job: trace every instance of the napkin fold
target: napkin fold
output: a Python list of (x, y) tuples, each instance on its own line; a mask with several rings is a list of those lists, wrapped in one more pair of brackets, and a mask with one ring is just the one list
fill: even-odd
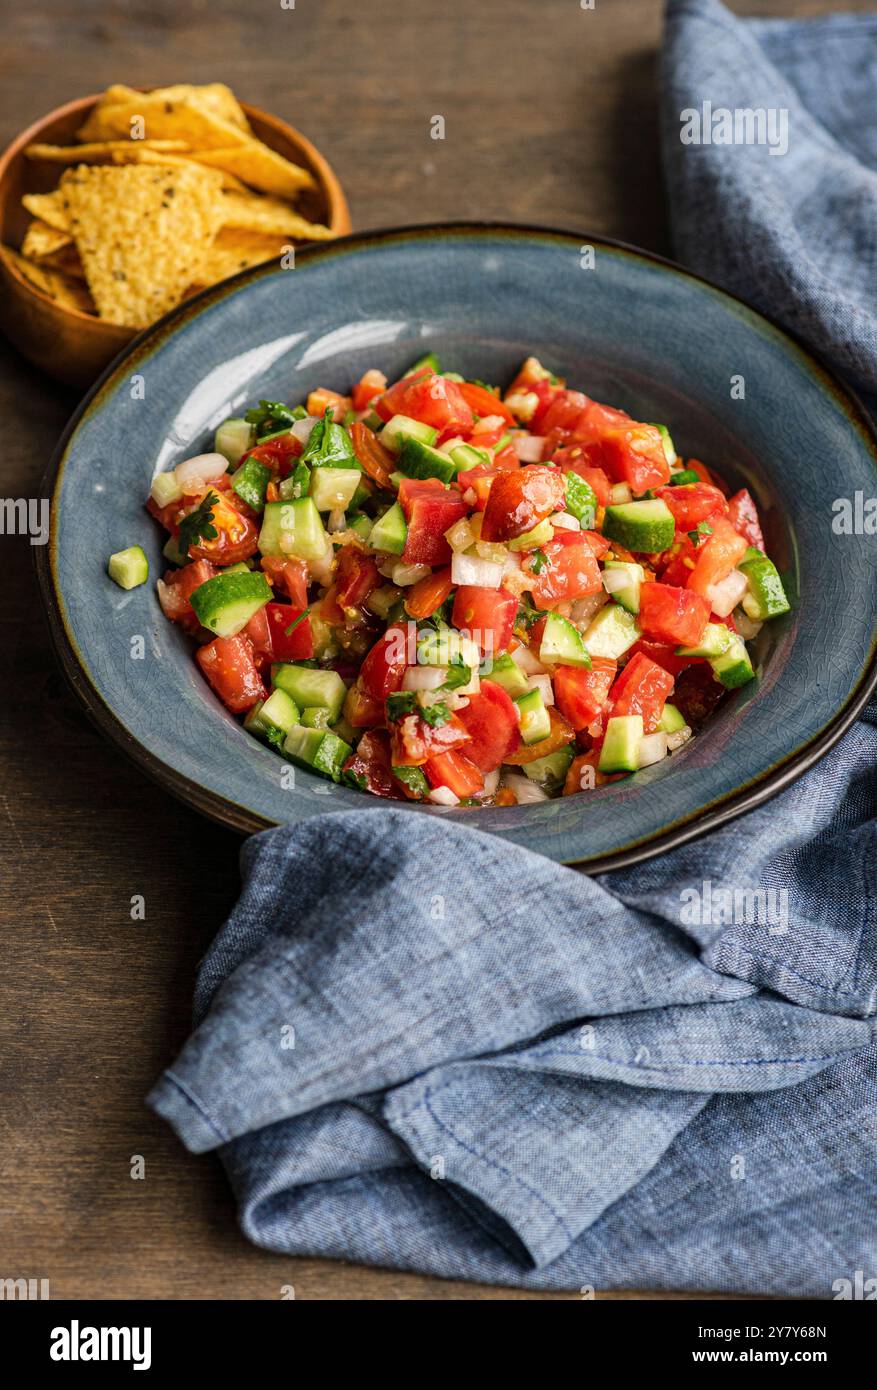
[[(642, 1288), (832, 1296), (834, 1284), (877, 1267), (877, 1040), (877, 833), (877, 704), (822, 761), (777, 798), (711, 836), (630, 869), (590, 879), (462, 824), (387, 810), (334, 814), (255, 836), (242, 847), (243, 894), (203, 962), (196, 985), (194, 1033), (148, 1098), (191, 1151), (218, 1150), (235, 1190), (243, 1229), (256, 1244), (294, 1254), (327, 1256), (463, 1279), (558, 1290)], [(877, 16), (798, 23), (737, 21), (712, 0), (683, 0), (668, 7), (663, 114), (667, 173), (679, 256), (780, 317), (867, 388), (877, 383), (874, 307)], [(680, 112), (710, 99), (714, 107), (787, 106), (789, 151), (681, 144)]]

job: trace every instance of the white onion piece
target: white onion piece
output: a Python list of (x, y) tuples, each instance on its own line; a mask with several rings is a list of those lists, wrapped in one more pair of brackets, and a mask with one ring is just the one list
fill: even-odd
[(727, 617), (738, 604), (748, 589), (748, 580), (743, 573), (735, 569), (727, 578), (711, 586), (707, 590), (706, 596), (710, 602), (713, 613), (720, 617)]
[(462, 497), (467, 506), (473, 506), (477, 500), (475, 490), (470, 487), (463, 492)]
[(734, 611), (734, 620), (736, 628), (740, 636), (746, 641), (752, 640), (760, 631), (763, 625), (763, 622), (753, 620), (746, 614), (744, 609), (741, 607)]
[(637, 759), (638, 767), (642, 768), (661, 761), (667, 756), (668, 748), (668, 734), (659, 731), (645, 736), (638, 742)]
[(534, 781), (524, 775), (508, 772), (503, 772), (502, 783), (512, 791), (520, 804), (535, 803), (549, 800), (547, 793)]
[(500, 774), (498, 768), (484, 775), (484, 791), (489, 795), (493, 795), (496, 791), (499, 785)]
[(545, 442), (545, 437), (529, 434), (513, 435), (512, 446), (518, 458), (524, 463), (537, 463), (542, 461), (542, 452)]
[(504, 563), (490, 560), (456, 551), (452, 557), (451, 578), (453, 585), (470, 585), (493, 589), (499, 589), (503, 577)]
[(295, 421), (291, 427), (291, 433), (303, 445), (307, 444), (314, 426), (318, 423), (320, 417), (312, 416), (306, 416), (305, 418)]
[(481, 418), (475, 423), (470, 432), (471, 436), (477, 441), (477, 436), (481, 434), (488, 433), (505, 426), (506, 420), (504, 416), (498, 415), (489, 415)]
[(560, 512), (553, 515), (549, 518), (553, 527), (573, 531), (577, 531), (581, 529), (580, 521), (574, 516), (567, 512)]
[(538, 690), (542, 693), (543, 703), (547, 706), (555, 704), (553, 688), (550, 676), (547, 674), (538, 674), (529, 677), (527, 682), (529, 690)]
[(628, 503), (632, 500), (632, 492), (630, 486), (626, 483), (617, 483), (611, 488), (610, 499), (612, 505), (616, 505)]
[(445, 531), (445, 538), (453, 551), (465, 551), (475, 544), (475, 535), (467, 518), (461, 518)]
[(448, 668), (437, 666), (409, 666), (405, 671), (402, 683), (402, 689), (406, 691), (432, 691), (444, 684), (448, 675)]
[(327, 529), (330, 534), (334, 534), (342, 531), (346, 529), (346, 511), (342, 508), (330, 510), (327, 521)]
[(328, 586), (332, 584), (334, 565), (334, 548), (327, 536), (327, 544), (322, 558), (308, 560), (308, 567), (311, 577), (319, 584)]
[(403, 587), (412, 585), (431, 574), (431, 566), (419, 564), (407, 564), (398, 559), (393, 567), (391, 577), (396, 585)]
[(459, 804), (459, 799), (451, 789), (443, 786), (432, 789), (428, 794), (428, 799), (436, 805), (451, 807)]
[(572, 601), (569, 618), (581, 632), (587, 627), (593, 617), (609, 600), (605, 590)]
[(526, 674), (531, 676), (545, 673), (545, 668), (532, 653), (528, 647), (521, 645), (512, 651), (511, 656), (516, 665)]
[(693, 730), (687, 725), (682, 728), (667, 736), (667, 744), (668, 752), (673, 752), (684, 745), (693, 735)]
[(176, 466), (174, 476), (181, 489), (191, 492), (193, 484), (198, 485), (212, 481), (226, 473), (229, 467), (228, 460), (221, 454), (213, 452), (199, 455), (189, 459)]
[(626, 570), (604, 570), (602, 574), (602, 580), (605, 591), (610, 594), (629, 586), (631, 581), (630, 576)]

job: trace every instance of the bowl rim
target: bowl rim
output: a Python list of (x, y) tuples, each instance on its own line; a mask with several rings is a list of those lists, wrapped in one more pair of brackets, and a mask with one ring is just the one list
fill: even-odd
[[(193, 297), (141, 332), (117, 355), (79, 403), (59, 439), (43, 479), (41, 497), (51, 501), (50, 543), (34, 549), (35, 565), (54, 650), (68, 681), (90, 717), (140, 769), (165, 789), (221, 825), (244, 834), (256, 833), (279, 824), (177, 772), (142, 745), (106, 702), (94, 683), (64, 618), (56, 561), (58, 495), (68, 445), (81, 422), (140, 353), (156, 348), (183, 323), (209, 305), (274, 271), (273, 262), (247, 269)], [(320, 261), (338, 253), (386, 243), (405, 243), (425, 239), (483, 236), (514, 240), (538, 238), (575, 245), (587, 244), (621, 253), (694, 281), (767, 322), (803, 360), (869, 444), (877, 471), (877, 430), (859, 396), (809, 347), (775, 319), (727, 289), (668, 258), (612, 237), (521, 223), (472, 220), (382, 228), (311, 245), (296, 253), (297, 260)], [(867, 661), (856, 685), (820, 731), (772, 766), (670, 827), (605, 854), (562, 861), (592, 875), (625, 868), (696, 839), (770, 800), (820, 760), (851, 726), (877, 687), (877, 632), (875, 628)]]
[[(292, 135), (310, 162), (326, 199), (329, 227), (338, 226), (342, 236), (350, 226), (349, 207), (340, 181), (327, 159), (306, 136), (288, 121), (251, 103), (240, 101), (240, 105), (247, 116), (281, 127)], [(93, 331), (106, 331), (108, 338), (116, 336), (126, 345), (133, 342), (133, 336), (146, 331), (102, 320), (96, 315), (62, 305), (36, 286), (23, 275), (9, 251), (21, 252), (0, 242), (0, 256), (7, 272), (20, 288), (48, 306), (57, 314), (75, 323), (85, 324)], [(50, 111), (15, 136), (0, 153), (0, 188), (13, 161), (22, 156), (27, 145), (39, 142), (39, 136), (46, 126), (60, 119), (91, 108), (101, 99), (102, 92), (76, 98)], [(155, 89), (149, 88), (136, 88), (145, 93)], [(296, 256), (305, 249), (296, 248)]]

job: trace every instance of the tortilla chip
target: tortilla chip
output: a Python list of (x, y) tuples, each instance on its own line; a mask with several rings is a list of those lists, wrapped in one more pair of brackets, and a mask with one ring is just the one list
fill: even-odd
[(99, 315), (109, 321), (130, 326), (147, 325), (178, 303), (187, 287), (198, 280), (209, 249), (217, 220), (217, 196), (215, 182), (193, 167), (130, 164), (122, 166), (82, 166), (64, 173), (61, 189), (69, 204), (71, 229)]
[(69, 210), (66, 199), (59, 189), (42, 194), (25, 194), (22, 198), (22, 205), (37, 219), (60, 231), (69, 233), (70, 227)]
[(59, 271), (65, 275), (80, 281), (86, 281), (85, 272), (77, 248), (71, 240), (68, 244), (49, 254), (39, 258), (39, 264)]
[(86, 143), (130, 138), (133, 120), (139, 117), (143, 120), (144, 135), (151, 139), (164, 138), (184, 140), (190, 147), (201, 149), (224, 148), (248, 141), (247, 133), (233, 122), (225, 120), (186, 97), (180, 99), (166, 98), (159, 93), (130, 93), (124, 99), (108, 103), (102, 98), (77, 133), (76, 140)]
[(47, 269), (4, 246), (1, 253), (17, 267), (22, 275), (36, 288), (46, 294), (61, 307), (91, 314), (95, 314), (95, 306), (87, 289), (82, 283), (51, 269)]
[(256, 190), (282, 198), (292, 199), (304, 188), (316, 187), (314, 177), (306, 170), (292, 163), (257, 140), (251, 139), (232, 147), (216, 148), (193, 148), (192, 158), (206, 166), (222, 169), (234, 175)]
[[(223, 120), (230, 122), (245, 131), (250, 132), (249, 123), (232, 90), (225, 83), (198, 84), (178, 84), (150, 90), (150, 96), (173, 102), (184, 100)], [(122, 84), (114, 84), (105, 91), (101, 98), (101, 104), (110, 105), (127, 102), (140, 95), (136, 90)]]
[(154, 153), (186, 150), (188, 146), (186, 140), (150, 140), (136, 141), (126, 139), (67, 146), (36, 143), (25, 148), (24, 154), (30, 159), (62, 164), (115, 162), (122, 162), (127, 159), (137, 160), (141, 148), (147, 147)]
[(217, 236), (206, 258), (196, 283), (200, 289), (228, 278), (251, 266), (260, 264), (280, 257), (284, 249), (284, 242), (278, 236), (266, 236), (244, 230), (223, 229)]
[(214, 175), (220, 187), (236, 192), (245, 193), (249, 191), (244, 183), (226, 171), (215, 169), (208, 170), (207, 166), (200, 163), (192, 155), (163, 154), (150, 149), (143, 149), (133, 159), (125, 159), (117, 162), (158, 163), (166, 166), (170, 165), (187, 166)]
[(248, 193), (243, 194), (229, 193), (223, 195), (221, 202), (222, 223), (224, 227), (262, 233), (276, 237), (289, 237), (298, 239), (317, 240), (331, 239), (333, 234), (326, 226), (309, 222), (291, 208), (288, 203), (276, 198)]
[(40, 220), (35, 220), (27, 227), (21, 248), (21, 253), (25, 258), (34, 260), (50, 255), (71, 242), (70, 234)]

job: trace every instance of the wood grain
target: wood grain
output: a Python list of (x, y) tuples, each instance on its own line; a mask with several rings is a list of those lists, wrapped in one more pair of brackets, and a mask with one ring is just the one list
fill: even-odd
[[(188, 1156), (141, 1099), (186, 1036), (194, 970), (237, 893), (237, 840), (171, 800), (93, 731), (57, 673), (42, 619), (27, 539), (0, 536), (0, 647), (4, 695), (0, 720), (3, 783), (0, 792), (0, 1276), (49, 1277), (53, 1297), (277, 1298), (289, 1282), (303, 1299), (508, 1299), (532, 1295), (258, 1252), (237, 1233), (232, 1202), (218, 1161)], [(242, 97), (293, 121), (328, 155), (346, 186), (355, 228), (470, 217), (529, 221), (609, 234), (665, 252), (669, 249), (658, 168), (654, 67), (661, 20), (659, 0), (601, 0), (588, 12), (574, 0), (406, 0), (299, 0), (294, 10), (233, 0), (158, 0), (132, 7), (115, 0), (45, 0), (37, 7), (1, 0), (0, 9), (15, 40), (0, 57), (0, 143), (51, 106), (117, 81), (146, 86), (173, 81), (227, 80)], [(32, 497), (75, 397), (45, 380), (0, 343), (0, 490), (4, 497)], [(737, 7), (746, 13), (814, 14), (825, 4), (775, 2)], [(432, 116), (445, 116), (446, 140), (430, 140)], [(145, 1181), (129, 1177), (132, 1155), (146, 1159)], [(131, 897), (146, 899), (146, 920), (131, 921)]]

